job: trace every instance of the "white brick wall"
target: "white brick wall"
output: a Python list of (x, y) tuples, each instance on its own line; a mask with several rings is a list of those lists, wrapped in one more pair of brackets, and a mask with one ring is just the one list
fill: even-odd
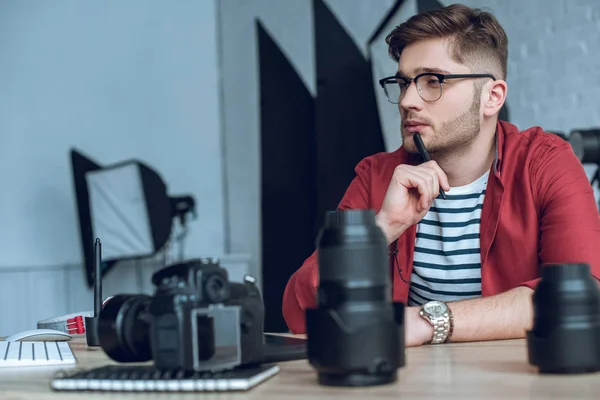
[(508, 102), (511, 121), (522, 129), (537, 125), (549, 130), (561, 130), (567, 133), (574, 129), (600, 126), (600, 2), (596, 0), (468, 0), (461, 3), (474, 7), (483, 7), (492, 10), (506, 31), (509, 39)]

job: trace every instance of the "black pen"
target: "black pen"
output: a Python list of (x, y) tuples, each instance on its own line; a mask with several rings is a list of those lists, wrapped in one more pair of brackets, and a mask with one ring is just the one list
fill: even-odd
[[(425, 162), (427, 162), (431, 160), (431, 159), (425, 147), (421, 137), (419, 133), (418, 132), (413, 135), (413, 138), (416, 146), (418, 150)], [(446, 198), (444, 190), (440, 187), (439, 189), (440, 193), (440, 196), (445, 200)]]

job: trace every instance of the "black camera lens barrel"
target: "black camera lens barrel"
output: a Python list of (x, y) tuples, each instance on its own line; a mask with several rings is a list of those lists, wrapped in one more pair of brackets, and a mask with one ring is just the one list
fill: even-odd
[(585, 164), (590, 163), (600, 163), (600, 128), (594, 128), (592, 129), (575, 129), (570, 134), (568, 140), (571, 145), (574, 152), (580, 162)]
[(101, 347), (110, 358), (118, 362), (144, 362), (152, 359), (149, 337), (149, 325), (143, 318), (139, 318), (140, 314), (145, 310), (151, 300), (151, 296), (141, 294), (141, 295), (115, 295), (104, 305), (98, 320), (98, 334)]
[(328, 386), (368, 386), (392, 383), (397, 380), (397, 369), (404, 365), (404, 333), (403, 328), (404, 304), (392, 302), (387, 243), (385, 236), (375, 222), (374, 210), (338, 210), (328, 212), (317, 240), (319, 272), (319, 282), (317, 308), (306, 310), (307, 339), (307, 352), (310, 364), (317, 370), (319, 383)]
[(340, 282), (350, 286), (390, 286), (387, 245), (386, 239), (382, 231), (376, 224), (374, 210), (349, 210), (345, 211), (333, 211), (326, 214), (325, 223), (317, 240), (319, 265), (324, 265), (319, 271), (319, 278), (321, 283)]
[(546, 264), (542, 266), (540, 280), (533, 295), (533, 308), (534, 312), (533, 327), (527, 334), (528, 355), (530, 364), (538, 367), (540, 373), (565, 374), (593, 372), (600, 371), (600, 290), (597, 280), (591, 275), (589, 264), (575, 263), (577, 264)]

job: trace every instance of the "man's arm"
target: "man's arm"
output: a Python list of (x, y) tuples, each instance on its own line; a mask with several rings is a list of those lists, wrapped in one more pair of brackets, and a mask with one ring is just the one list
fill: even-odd
[[(300, 268), (292, 275), (287, 284), (284, 291), (282, 306), (282, 313), (288, 327), (291, 332), (297, 334), (302, 334), (306, 332), (305, 319), (305, 308), (316, 307), (316, 294), (318, 283), (318, 264), (317, 249), (304, 262)], [(355, 169), (356, 175), (346, 191), (342, 199), (339, 204), (338, 208), (342, 210), (353, 209), (364, 209), (370, 207), (369, 193), (371, 178), (371, 158), (367, 157), (357, 164)]]
[[(517, 287), (506, 292), (493, 296), (447, 303), (453, 315), (454, 325), (452, 336), (448, 341), (455, 342), (478, 341), (521, 338), (525, 337), (526, 331), (531, 329), (533, 318), (532, 296), (533, 290), (527, 287)], [(433, 327), (419, 315), (419, 307), (408, 307), (406, 313), (405, 324), (406, 338), (406, 346), (416, 346), (429, 342), (433, 336)]]
[[(592, 275), (598, 279), (600, 275), (600, 217), (593, 190), (583, 167), (567, 142), (555, 136), (551, 136), (553, 143), (541, 148), (531, 163), (530, 177), (534, 199), (538, 207), (540, 218), (540, 243), (539, 252), (540, 268), (545, 263), (567, 264), (574, 263), (589, 263)], [(523, 283), (523, 285), (534, 289), (539, 279)]]

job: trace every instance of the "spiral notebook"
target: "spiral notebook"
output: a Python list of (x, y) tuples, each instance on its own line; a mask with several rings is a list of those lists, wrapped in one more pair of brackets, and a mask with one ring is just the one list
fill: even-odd
[(235, 391), (247, 391), (279, 373), (279, 367), (274, 364), (265, 364), (263, 365), (240, 368), (219, 372), (160, 371), (151, 366), (135, 366), (113, 365), (87, 370), (66, 370), (58, 372), (50, 382), (51, 388), (56, 391), (94, 391), (117, 392), (212, 392)]

